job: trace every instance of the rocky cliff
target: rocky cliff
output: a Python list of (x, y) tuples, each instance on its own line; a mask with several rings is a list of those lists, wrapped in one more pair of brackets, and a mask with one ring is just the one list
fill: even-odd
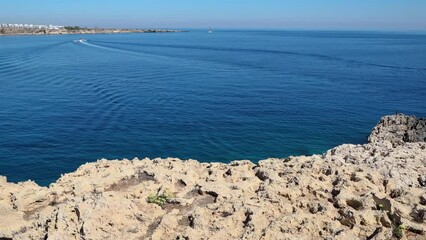
[(178, 159), (104, 160), (83, 165), (76, 172), (65, 175), (48, 187), (41, 187), (33, 182), (9, 183), (5, 177), (0, 178), (0, 239), (402, 239), (426, 239), (426, 165), (425, 120), (403, 115), (385, 116), (374, 129), (366, 145), (342, 145), (328, 151), (322, 155), (290, 157), (283, 159), (267, 159), (255, 164), (249, 161), (234, 161), (229, 164), (217, 163), (201, 163), (193, 160), (183, 161)]

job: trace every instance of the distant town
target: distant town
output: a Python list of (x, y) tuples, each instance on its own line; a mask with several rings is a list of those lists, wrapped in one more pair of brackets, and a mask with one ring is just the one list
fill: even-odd
[(28, 24), (11, 24), (8, 23), (4, 24), (0, 24), (0, 27), (3, 28), (15, 28), (32, 29), (43, 29), (54, 30), (65, 29), (65, 26), (50, 25), (46, 25)]
[(11, 35), (51, 35), (74, 34), (101, 34), (124, 33), (154, 33), (177, 32), (182, 32), (184, 31), (174, 30), (148, 29), (128, 29), (106, 28), (91, 28), (75, 26), (46, 25), (28, 24), (20, 24), (12, 23), (14, 24), (6, 23), (0, 23), (0, 36)]

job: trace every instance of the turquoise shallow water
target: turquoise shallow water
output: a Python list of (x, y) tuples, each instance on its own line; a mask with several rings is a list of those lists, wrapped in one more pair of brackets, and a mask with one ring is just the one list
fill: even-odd
[[(79, 165), (102, 158), (165, 157), (193, 158), (202, 161), (226, 162), (236, 159), (249, 159), (255, 161), (266, 158), (316, 154), (343, 143), (363, 143), (371, 130), (382, 115), (400, 112), (426, 117), (426, 35), (363, 32), (289, 31), (228, 31), (209, 33), (205, 31), (192, 31), (188, 33), (95, 35), (77, 36), (40, 36), (0, 37), (0, 175), (6, 175), (11, 182), (32, 179), (44, 186), (54, 181), (63, 173), (74, 171)], [(86, 43), (72, 42), (81, 37), (87, 39)]]

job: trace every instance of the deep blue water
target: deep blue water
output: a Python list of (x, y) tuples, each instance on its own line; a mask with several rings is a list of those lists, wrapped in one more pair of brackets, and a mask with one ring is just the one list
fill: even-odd
[(382, 115), (402, 112), (426, 117), (426, 35), (389, 33), (304, 31), (219, 31), (209, 34), (205, 31), (192, 31), (188, 33), (97, 35), (84, 36), (88, 43), (74, 43), (82, 36), (40, 36), (0, 37), (0, 175), (6, 175), (10, 181), (34, 180), (43, 186), (54, 181), (62, 174), (73, 171), (81, 164), (102, 158), (165, 157), (193, 158), (198, 160), (227, 162), (236, 159), (249, 159), (254, 161), (271, 157), (320, 153), (341, 143), (363, 143), (373, 127)]

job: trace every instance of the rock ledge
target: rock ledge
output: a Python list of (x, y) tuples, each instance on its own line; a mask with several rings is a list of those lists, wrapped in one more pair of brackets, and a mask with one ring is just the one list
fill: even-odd
[[(385, 116), (374, 129), (366, 145), (342, 145), (328, 151), (322, 155), (290, 157), (285, 159), (267, 159), (255, 164), (249, 161), (235, 161), (228, 164), (218, 163), (203, 163), (193, 160), (184, 161), (172, 158), (165, 159), (101, 160), (83, 165), (77, 171), (65, 175), (48, 187), (41, 187), (33, 182), (9, 183), (5, 177), (0, 177), (0, 239), (401, 239), (426, 239), (426, 165), (425, 120), (403, 115)], [(148, 201), (164, 195), (164, 204), (156, 204)]]

